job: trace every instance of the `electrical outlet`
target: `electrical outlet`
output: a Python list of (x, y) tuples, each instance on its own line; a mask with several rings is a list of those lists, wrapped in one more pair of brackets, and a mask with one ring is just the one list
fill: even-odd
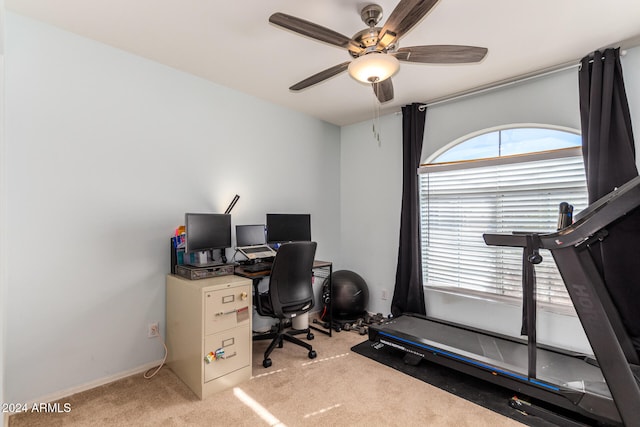
[(388, 291), (385, 289), (384, 288), (381, 292), (381, 299), (384, 300), (388, 300)]
[(148, 326), (148, 338), (152, 338), (161, 336), (160, 335), (159, 329), (159, 325), (158, 321), (153, 323), (149, 323)]

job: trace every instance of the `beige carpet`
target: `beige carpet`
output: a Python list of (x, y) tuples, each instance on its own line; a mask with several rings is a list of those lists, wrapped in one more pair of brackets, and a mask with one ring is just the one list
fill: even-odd
[[(350, 351), (351, 347), (367, 338), (354, 332), (342, 331), (331, 338), (321, 333), (315, 333), (316, 338), (311, 342), (319, 355), (315, 360), (308, 359), (306, 350), (286, 342), (282, 349), (275, 349), (272, 355), (273, 365), (269, 369), (262, 368), (262, 353), (269, 342), (259, 341), (254, 343), (253, 378), (235, 388), (218, 393), (202, 402), (165, 366), (154, 378), (147, 380), (140, 374), (59, 400), (62, 404), (69, 403), (71, 407), (70, 413), (20, 414), (10, 416), (10, 427), (27, 426), (205, 426), (364, 426), (517, 426), (517, 422), (474, 404)], [(254, 402), (253, 408), (247, 403)]]

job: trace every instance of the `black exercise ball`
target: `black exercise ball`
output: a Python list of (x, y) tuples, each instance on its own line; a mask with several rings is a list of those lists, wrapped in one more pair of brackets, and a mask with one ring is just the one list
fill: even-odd
[[(332, 314), (336, 319), (353, 320), (364, 315), (368, 304), (369, 296), (368, 286), (363, 278), (355, 272), (347, 270), (340, 270), (333, 273), (331, 277), (332, 287), (331, 304)], [(323, 293), (325, 297), (328, 297), (328, 281), (325, 279)]]

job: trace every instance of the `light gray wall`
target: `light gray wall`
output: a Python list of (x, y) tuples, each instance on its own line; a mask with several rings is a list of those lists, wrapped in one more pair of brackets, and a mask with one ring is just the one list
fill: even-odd
[(640, 47), (635, 48), (628, 50), (626, 55), (621, 60), (625, 84), (625, 88), (627, 95), (632, 122), (632, 126), (636, 145), (636, 165), (640, 171), (640, 81)]
[[(402, 123), (400, 114), (382, 116), (378, 127), (380, 131), (380, 143), (374, 138), (371, 122), (364, 122), (354, 125), (341, 127), (341, 248), (342, 254), (340, 268), (353, 271), (361, 275), (366, 282), (370, 293), (368, 310), (375, 313), (380, 312), (386, 315), (390, 312), (390, 304), (394, 286), (399, 234), (401, 193), (402, 189)], [(382, 292), (387, 292), (387, 299), (382, 299)]]
[(233, 225), (264, 222), (266, 212), (300, 212), (312, 215), (312, 235), (318, 243), (318, 258), (331, 260), (339, 257), (339, 201), (340, 130), (336, 126), (287, 110), (158, 64), (8, 12), (6, 48), (6, 155), (7, 191), (0, 205), (7, 208), (6, 229), (7, 264), (5, 365), (6, 400), (12, 402), (39, 401), (133, 372), (159, 361), (164, 353), (160, 341), (147, 338), (147, 323), (158, 320), (164, 335), (165, 277), (169, 270), (169, 238), (187, 211), (222, 212), (237, 192), (241, 198), (232, 213)]
[[(0, 405), (5, 404), (5, 388), (4, 384), (5, 358), (5, 326), (6, 288), (7, 284), (6, 271), (7, 260), (6, 259), (6, 248), (4, 235), (6, 210), (6, 203), (0, 204)], [(4, 102), (2, 102), (2, 95), (0, 95), (0, 201), (4, 201), (6, 193), (6, 180), (5, 176), (6, 164), (4, 129)], [(4, 93), (4, 32), (5, 34), (4, 0), (0, 0), (0, 94)], [(0, 422), (8, 424), (8, 415), (3, 414)]]
[[(383, 291), (393, 291), (397, 253), (401, 190), (401, 114), (395, 114), (380, 118), (385, 137), (380, 148), (372, 139), (370, 121), (343, 127), (341, 131), (341, 192), (343, 268), (354, 270), (366, 278), (370, 293), (370, 311), (390, 313), (390, 300), (382, 300)], [(534, 123), (555, 125), (580, 130), (577, 75), (578, 67), (480, 94), (432, 106), (427, 109), (425, 136), (422, 157), (423, 162), (433, 153), (465, 135), (501, 125)], [(511, 335), (519, 335), (520, 306), (466, 298), (433, 290), (426, 290), (427, 312), (432, 316), (468, 324)], [(590, 348), (576, 317), (555, 314), (544, 310), (540, 312), (538, 337), (539, 341), (589, 353)], [(622, 61), (627, 91), (637, 140), (640, 127), (640, 48), (630, 49)]]

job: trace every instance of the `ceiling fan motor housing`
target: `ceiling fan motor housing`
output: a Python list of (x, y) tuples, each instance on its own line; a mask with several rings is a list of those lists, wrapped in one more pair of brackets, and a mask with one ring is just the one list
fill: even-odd
[[(361, 31), (355, 34), (352, 39), (355, 43), (363, 47), (365, 50), (356, 51), (350, 48), (349, 51), (350, 55), (354, 58), (376, 51), (381, 52), (378, 46), (380, 27), (372, 27)], [(383, 51), (390, 51), (389, 47)]]
[(361, 18), (364, 23), (369, 27), (373, 27), (381, 20), (382, 16), (382, 7), (376, 4), (370, 4), (366, 6), (361, 10)]
[[(372, 52), (382, 52), (383, 50), (378, 48), (379, 36), (381, 29), (383, 28), (374, 26), (383, 18), (382, 7), (376, 4), (370, 4), (362, 8), (361, 13), (361, 19), (369, 28), (360, 31), (353, 36), (352, 39), (357, 45), (361, 46), (364, 50), (358, 50), (349, 48), (349, 53), (354, 59)], [(385, 52), (394, 49), (390, 46), (384, 50)]]

